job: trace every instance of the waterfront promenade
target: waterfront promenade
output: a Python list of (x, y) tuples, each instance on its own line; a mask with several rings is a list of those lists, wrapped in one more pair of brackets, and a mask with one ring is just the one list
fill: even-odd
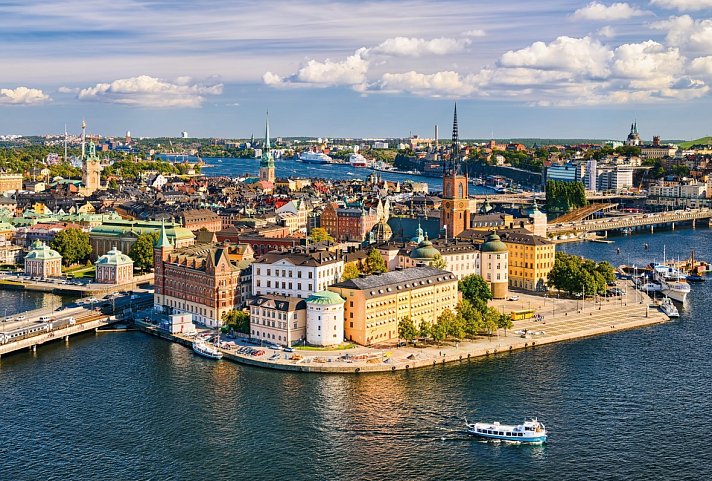
[[(572, 300), (544, 298), (540, 296), (521, 294), (518, 301), (499, 301), (494, 305), (507, 311), (523, 309), (528, 305), (544, 317), (542, 321), (531, 319), (514, 322), (514, 327), (506, 332), (500, 330), (493, 336), (482, 336), (476, 339), (457, 342), (401, 347), (386, 344), (335, 351), (315, 351), (299, 350), (289, 353), (264, 347), (254, 348), (264, 351), (264, 355), (256, 356), (239, 353), (235, 348), (223, 349), (224, 359), (248, 365), (290, 371), (321, 373), (361, 373), (406, 370), (452, 363), (467, 362), (476, 358), (496, 355), (558, 342), (567, 341), (650, 325), (670, 320), (667, 316), (658, 310), (652, 300), (645, 295), (631, 290), (628, 298), (610, 299), (597, 303)], [(137, 322), (139, 329), (147, 333), (188, 346), (193, 342), (191, 337), (179, 335), (173, 335), (160, 331), (153, 325)]]

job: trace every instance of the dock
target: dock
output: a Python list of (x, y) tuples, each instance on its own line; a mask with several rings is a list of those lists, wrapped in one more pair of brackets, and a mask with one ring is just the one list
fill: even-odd
[(153, 282), (153, 273), (151, 273), (140, 276), (136, 276), (132, 282), (118, 285), (110, 284), (102, 284), (91, 282), (80, 284), (76, 284), (62, 283), (63, 279), (50, 279), (43, 281), (18, 279), (16, 275), (0, 274), (0, 289), (15, 290), (23, 290), (61, 294), (102, 297), (115, 292), (135, 290), (139, 285)]

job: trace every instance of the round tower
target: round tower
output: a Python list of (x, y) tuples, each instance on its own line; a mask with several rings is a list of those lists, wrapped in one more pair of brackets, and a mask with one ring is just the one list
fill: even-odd
[(316, 346), (326, 346), (339, 344), (343, 342), (344, 338), (344, 305), (345, 301), (337, 293), (329, 291), (319, 291), (310, 296), (306, 301), (307, 310), (306, 317), (306, 340), (308, 344)]
[(494, 231), (487, 236), (486, 240), (481, 247), (481, 254), (482, 276), (489, 285), (494, 299), (503, 299), (507, 297), (508, 291), (508, 250), (506, 245)]

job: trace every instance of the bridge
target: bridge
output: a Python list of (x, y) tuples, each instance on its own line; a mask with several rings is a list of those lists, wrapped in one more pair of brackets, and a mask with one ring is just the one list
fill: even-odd
[[(147, 307), (153, 303), (153, 295), (149, 292), (143, 292), (138, 294), (109, 299), (95, 299), (81, 306), (54, 310), (50, 308), (42, 308), (13, 315), (11, 320), (7, 318), (2, 318), (2, 329), (0, 333), (0, 356), (22, 350), (37, 351), (37, 346), (53, 341), (62, 340), (69, 343), (69, 337), (73, 335), (93, 331), (117, 322), (122, 318), (129, 317), (133, 311)], [(99, 306), (105, 311), (109, 309), (116, 315), (100, 311)], [(49, 320), (40, 319), (39, 316), (46, 316)]]
[[(535, 198), (542, 205), (545, 201), (545, 195), (542, 191), (537, 193), (531, 192), (525, 192), (516, 194), (476, 194), (469, 197), (475, 199), (479, 202), (483, 202), (487, 200), (492, 204), (526, 205), (532, 203)], [(589, 202), (606, 203), (616, 203), (616, 204), (638, 200), (643, 200), (647, 196), (640, 195), (604, 194), (587, 192), (587, 199)]]
[(552, 224), (566, 223), (573, 222), (578, 222), (595, 216), (599, 212), (606, 212), (615, 208), (619, 204), (611, 203), (596, 203), (594, 204), (590, 204), (586, 206), (575, 209), (549, 222)]
[(648, 214), (635, 214), (612, 217), (607, 217), (591, 220), (583, 220), (576, 222), (560, 223), (550, 224), (547, 228), (547, 233), (550, 235), (587, 233), (591, 232), (602, 231), (649, 226), (653, 229), (655, 225), (670, 224), (674, 227), (674, 223), (689, 222), (693, 222), (693, 226), (697, 220), (712, 219), (712, 209), (706, 208), (701, 209), (681, 210), (670, 212), (664, 212)]

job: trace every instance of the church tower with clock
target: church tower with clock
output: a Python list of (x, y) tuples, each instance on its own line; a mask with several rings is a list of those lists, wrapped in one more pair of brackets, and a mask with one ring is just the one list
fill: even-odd
[(443, 186), (440, 225), (447, 238), (455, 238), (470, 227), (470, 217), (468, 195), (468, 177), (461, 164), (461, 155), (458, 130), (457, 109), (455, 104), (452, 139), (452, 146), (450, 158), (443, 163)]

